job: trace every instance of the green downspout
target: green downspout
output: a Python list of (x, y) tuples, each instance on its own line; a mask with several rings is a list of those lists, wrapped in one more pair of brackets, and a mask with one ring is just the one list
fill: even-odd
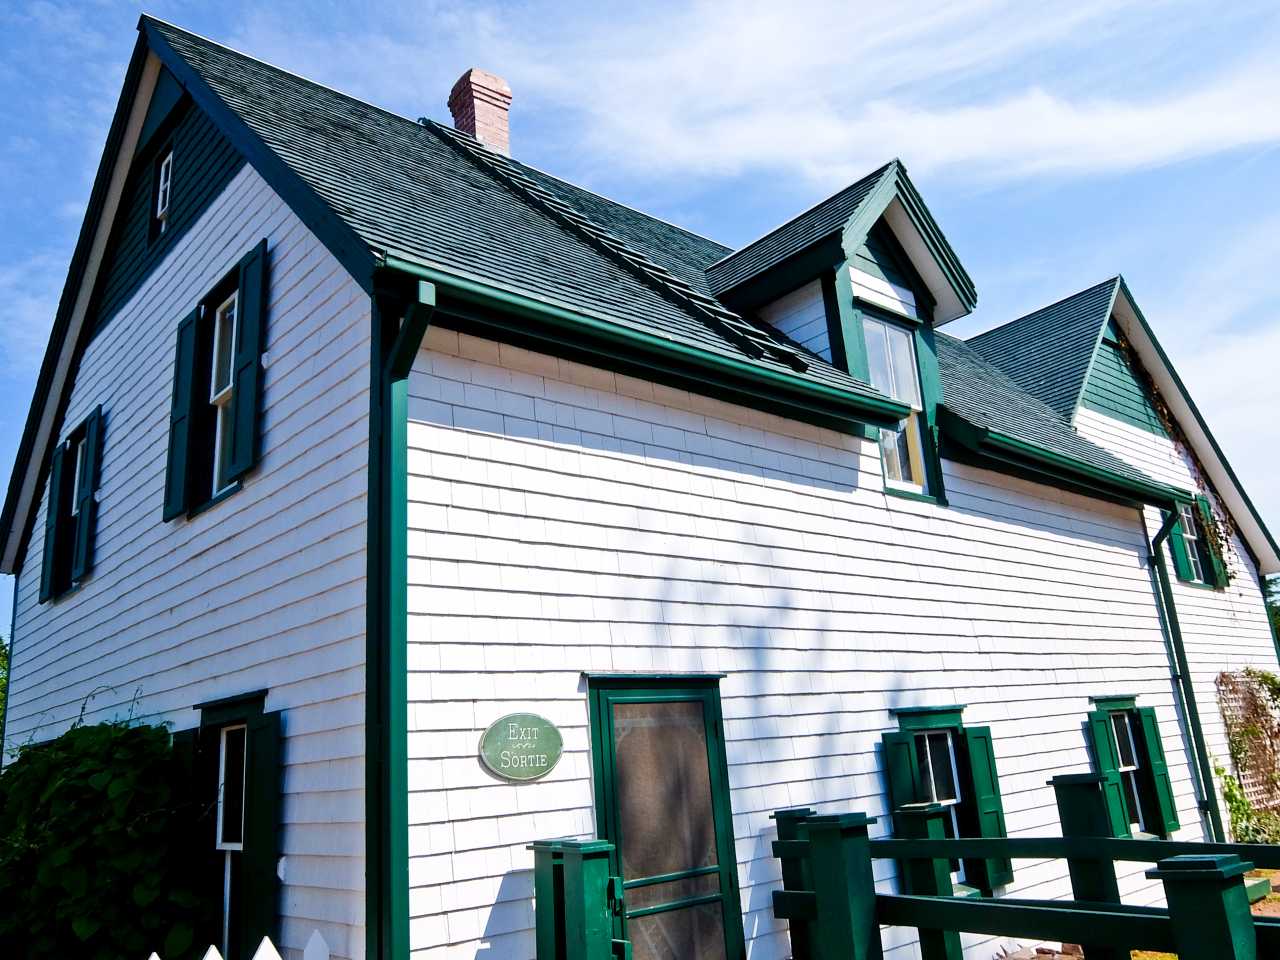
[(372, 960), (401, 960), (409, 955), (409, 897), (407, 709), (407, 418), (408, 376), (435, 307), (435, 287), (428, 282), (417, 282), (416, 300), (396, 277), (378, 276), (373, 299), (371, 345), (369, 526), (366, 689), (366, 850), (367, 956)]
[[(1204, 739), (1191, 676), (1163, 547), (1177, 522), (1177, 510), (1167, 511), (1163, 524), (1150, 544), (1157, 607), (1171, 655), (1175, 685), (1175, 698), (1189, 728), (1196, 762), (1191, 769), (1200, 798), (1198, 802), (1201, 811), (1208, 814), (1214, 842), (1226, 842), (1222, 818), (1218, 807), (1212, 767)], [(1147, 532), (1145, 515), (1140, 507), (1139, 514), (1145, 536)]]

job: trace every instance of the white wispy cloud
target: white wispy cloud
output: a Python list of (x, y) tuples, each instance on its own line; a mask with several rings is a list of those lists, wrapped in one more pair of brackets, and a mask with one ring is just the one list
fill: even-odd
[[(1266, 6), (1230, 58), (1212, 70), (1175, 52), (1196, 41), (1186, 4), (1075, 3), (1051, 6), (978, 0), (949, 4), (911, 3), (877, 5), (811, 0), (798, 3), (712, 4), (553, 13), (545, 6), (451, 8), (447, 16), (416, 16), (393, 6), (390, 21), (338, 37), (312, 36), (299, 44), (287, 12), (255, 14), (240, 34), (245, 44), (314, 75), (417, 112), (441, 105), (451, 79), (473, 62), (505, 75), (516, 89), (516, 111), (527, 110), (571, 141), (581, 163), (621, 168), (639, 177), (782, 173), (825, 184), (844, 183), (893, 154), (920, 171), (948, 170), (983, 179), (1124, 172), (1280, 140), (1280, 66), (1263, 41), (1280, 33)], [(1181, 16), (1189, 24), (1183, 36), (1173, 26)], [(339, 51), (362, 49), (358, 62)]]

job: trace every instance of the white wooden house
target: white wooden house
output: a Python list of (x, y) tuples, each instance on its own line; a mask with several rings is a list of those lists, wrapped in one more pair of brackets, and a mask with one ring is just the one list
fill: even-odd
[[(399, 117), (145, 17), (57, 314), (0, 524), (0, 569), (17, 574), (4, 750), (61, 733), (77, 719), (168, 722), (222, 798), (206, 866), (224, 879), (231, 958), (269, 932), (291, 959), (319, 934), (333, 957), (527, 960), (534, 955), (530, 841), (575, 835), (617, 840), (636, 958), (785, 958), (790, 947), (769, 899), (780, 883), (770, 813), (785, 806), (867, 811), (889, 832), (893, 806), (926, 798), (950, 804), (959, 834), (1054, 833), (1053, 774), (1113, 770), (1125, 790), (1115, 800), (1132, 832), (1199, 840), (1224, 833), (1211, 766), (1228, 758), (1213, 682), (1220, 670), (1278, 666), (1260, 579), (1280, 571), (1280, 554), (1123, 280), (1117, 277), (966, 342), (944, 330), (975, 307), (976, 287), (897, 160), (736, 251), (583, 190), (506, 156), (506, 84), (477, 70), (464, 75), (449, 98), (459, 129)], [(1062, 863), (966, 861), (956, 878), (984, 895), (1067, 896)], [(486, 730), (516, 713), (564, 747), (532, 780), (494, 770)], [(1135, 866), (1124, 891), (1139, 904), (1161, 895)], [(915, 956), (910, 936), (886, 931), (890, 957)], [(970, 957), (991, 957), (995, 943), (970, 937)]]

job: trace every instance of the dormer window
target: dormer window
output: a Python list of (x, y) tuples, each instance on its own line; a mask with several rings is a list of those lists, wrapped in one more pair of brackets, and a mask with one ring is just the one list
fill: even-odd
[(906, 421), (897, 429), (881, 429), (880, 445), (886, 485), (926, 494), (928, 485), (922, 429), (923, 409), (913, 332), (900, 325), (864, 314), (862, 320), (871, 385), (885, 394), (911, 406), (911, 412)]
[(161, 152), (155, 170), (153, 195), (154, 199), (151, 235), (153, 239), (164, 234), (168, 226), (171, 208), (173, 167), (174, 157), (172, 147)]

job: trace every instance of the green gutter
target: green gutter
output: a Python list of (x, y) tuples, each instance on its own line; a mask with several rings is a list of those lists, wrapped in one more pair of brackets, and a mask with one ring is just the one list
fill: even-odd
[(585, 348), (595, 343), (623, 349), (635, 359), (658, 358), (675, 361), (687, 369), (690, 377), (712, 387), (728, 387), (741, 391), (751, 385), (768, 387), (775, 404), (787, 403), (800, 410), (838, 420), (895, 427), (909, 414), (909, 406), (879, 394), (855, 392), (782, 373), (749, 361), (704, 350), (583, 313), (572, 311), (522, 294), (466, 279), (388, 252), (383, 259), (384, 266), (436, 284), (443, 292), (460, 301), (538, 321), (555, 329), (571, 333), (579, 346)]
[(1096, 491), (1110, 498), (1120, 498), (1173, 509), (1177, 503), (1191, 501), (1191, 495), (1171, 487), (1102, 468), (972, 423), (945, 406), (939, 407), (939, 425), (947, 436), (961, 445), (979, 454), (1015, 464), (1033, 465), (1048, 475), (1065, 479), (1077, 486)]
[[(1178, 512), (1168, 511), (1160, 529), (1149, 545), (1154, 563), (1155, 599), (1173, 656), (1173, 678), (1175, 682), (1175, 694), (1178, 698), (1191, 735), (1195, 763), (1191, 768), (1200, 798), (1198, 802), (1201, 811), (1208, 814), (1213, 837), (1216, 842), (1225, 842), (1225, 834), (1214, 787), (1213, 770), (1204, 739), (1188, 660), (1183, 642), (1177, 610), (1165, 559), (1163, 547), (1177, 522)], [(1145, 515), (1140, 511), (1140, 517), (1145, 537), (1146, 531)]]
[(409, 956), (409, 899), (407, 699), (407, 413), (408, 377), (435, 308), (435, 288), (427, 282), (417, 283), (416, 300), (399, 278), (382, 275), (376, 279), (372, 310), (369, 473), (366, 683), (366, 955), (373, 960), (395, 960)]

